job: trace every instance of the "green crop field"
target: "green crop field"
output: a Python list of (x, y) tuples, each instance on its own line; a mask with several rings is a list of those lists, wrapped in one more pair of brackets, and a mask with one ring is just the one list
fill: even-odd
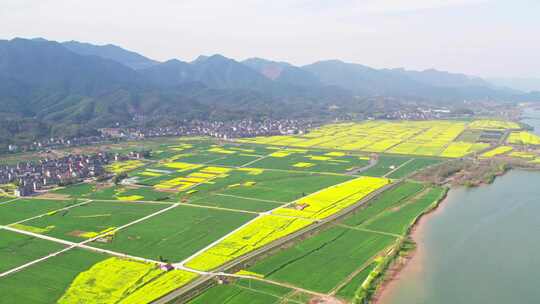
[(378, 161), (376, 165), (360, 173), (362, 175), (380, 177), (385, 175), (396, 169), (412, 158), (409, 157), (393, 156), (383, 155), (379, 155)]
[(270, 210), (282, 205), (284, 204), (274, 201), (269, 201), (256, 199), (244, 198), (237, 196), (230, 196), (226, 194), (218, 193), (211, 195), (207, 195), (188, 201), (193, 204), (204, 206), (209, 206), (248, 211), (262, 212)]
[(366, 267), (361, 271), (355, 275), (353, 279), (341, 288), (340, 288), (336, 294), (339, 297), (348, 301), (351, 301), (354, 297), (356, 291), (362, 284), (376, 265), (374, 262)]
[(388, 175), (389, 178), (398, 179), (404, 178), (408, 176), (413, 173), (423, 169), (429, 166), (435, 165), (441, 163), (442, 161), (438, 159), (424, 158), (416, 158), (411, 161), (405, 164), (394, 171)]
[(156, 191), (151, 188), (147, 187), (138, 187), (132, 186), (128, 187), (124, 186), (112, 186), (93, 193), (93, 194), (86, 197), (99, 200), (126, 200), (126, 197), (135, 197), (140, 201), (157, 201), (164, 202), (171, 201), (175, 198), (174, 194)]
[[(212, 285), (187, 303), (267, 304), (288, 303), (299, 304), (313, 302), (319, 293), (332, 295), (340, 301), (350, 302), (358, 288), (379, 262), (406, 232), (415, 218), (426, 210), (444, 193), (444, 189), (404, 179), (417, 171), (443, 161), (434, 157), (380, 154), (376, 156), (358, 151), (337, 151), (339, 144), (325, 147), (296, 148), (202, 138), (164, 138), (107, 145), (110, 151), (122, 153), (150, 148), (150, 157), (142, 163), (132, 162), (113, 163), (110, 167), (118, 171), (129, 167), (128, 178), (117, 184), (109, 180), (76, 184), (51, 190), (54, 199), (0, 197), (0, 273), (34, 261), (38, 262), (0, 279), (0, 303), (56, 303), (77, 276), (97, 263), (113, 256), (130, 256), (171, 263), (176, 267), (193, 271), (198, 268), (185, 262), (186, 258), (215, 246), (217, 254), (208, 255), (209, 263), (219, 264), (222, 257), (226, 261), (239, 250), (247, 255), (257, 253), (247, 264), (223, 270), (239, 274), (218, 274), (225, 284)], [(259, 227), (242, 226), (258, 216), (265, 218), (272, 210), (288, 204), (287, 211), (297, 207), (298, 214), (329, 202), (336, 204), (333, 193), (339, 193), (341, 186), (334, 188), (329, 196), (319, 195), (316, 200), (305, 199), (306, 206), (291, 203), (326, 188), (356, 179), (360, 176), (387, 177), (395, 184), (344, 217), (332, 220), (300, 239), (293, 239), (281, 248), (261, 256), (252, 249), (244, 251), (243, 246), (264, 249), (258, 243), (268, 244), (302, 229), (313, 227), (312, 222), (299, 218), (293, 222), (287, 219), (289, 213), (273, 214), (272, 221), (262, 221)], [(171, 279), (157, 283), (152, 292), (160, 288), (179, 288), (193, 279), (187, 271), (175, 270)], [(82, 242), (104, 233), (108, 236), (77, 247), (65, 247), (63, 241)], [(35, 237), (7, 230), (9, 224), (24, 221), (11, 227), (36, 233)], [(230, 233), (241, 227), (241, 238)], [(63, 249), (69, 250), (55, 256), (48, 256)], [(199, 272), (197, 277), (203, 278), (209, 274)], [(62, 210), (77, 203), (82, 205)], [(148, 261), (154, 272), (154, 262)], [(374, 166), (364, 169), (375, 161)]]
[(16, 198), (5, 196), (1, 196), (0, 194), (0, 204), (2, 204), (9, 201), (15, 200)]
[(240, 281), (227, 285), (222, 285), (211, 288), (187, 303), (194, 304), (222, 303), (233, 304), (243, 304), (248, 303), (265, 304), (280, 303), (280, 300), (292, 291), (287, 288), (263, 283), (252, 280), (240, 280)]
[(211, 165), (228, 166), (234, 167), (241, 166), (256, 160), (260, 158), (261, 156), (256, 155), (250, 156), (245, 155), (231, 154), (233, 155), (218, 156), (218, 158), (207, 163), (207, 164)]
[(81, 184), (72, 185), (52, 191), (52, 193), (68, 195), (71, 197), (83, 197), (88, 195), (94, 192), (96, 188), (94, 184), (88, 183), (79, 183)]
[(293, 284), (300, 287), (320, 292), (329, 292), (355, 270), (368, 262), (381, 251), (391, 245), (397, 239), (392, 236), (369, 232), (360, 231), (339, 227), (329, 229), (294, 246), (263, 260), (249, 269), (252, 271), (261, 274), (270, 279)]
[(126, 202), (106, 202), (92, 201), (91, 203), (80, 206), (25, 222), (25, 226), (35, 227), (43, 229), (50, 227), (45, 234), (55, 237), (72, 241), (81, 241), (85, 239), (81, 235), (88, 232), (94, 232), (98, 233), (109, 228), (118, 227), (160, 210), (168, 206), (160, 204), (130, 203)]
[(108, 256), (78, 249), (74, 249), (62, 254), (39, 263), (22, 271), (13, 274), (4, 278), (0, 279), (0, 287), (1, 293), (0, 300), (0, 304), (26, 303), (39, 304), (45, 304), (56, 303), (79, 273), (88, 269), (94, 264), (107, 258)]
[[(357, 156), (351, 156), (347, 155), (338, 157), (325, 156), (328, 152), (313, 152), (311, 151), (303, 153), (296, 153), (283, 157), (267, 157), (250, 164), (250, 167), (274, 169), (302, 171), (323, 172), (327, 172), (344, 173), (350, 170), (361, 168), (369, 165), (369, 160), (361, 159)], [(303, 163), (306, 166), (299, 165)], [(318, 156), (321, 159), (317, 159)]]
[[(189, 196), (195, 200), (209, 194), (219, 193), (228, 195), (239, 196), (243, 198), (269, 200), (269, 201), (288, 202), (298, 199), (305, 195), (342, 182), (352, 179), (352, 177), (343, 175), (336, 175), (296, 172), (273, 171), (267, 170), (260, 174), (256, 175), (250, 175), (249, 173), (234, 171), (228, 174), (227, 178), (218, 178), (214, 180), (212, 184), (208, 183), (199, 185), (194, 188), (197, 192)], [(251, 186), (241, 186), (246, 182), (256, 182)]]
[(111, 243), (97, 243), (93, 245), (132, 255), (155, 259), (162, 258), (174, 262), (181, 261), (254, 217), (254, 215), (242, 213), (183, 206), (179, 206), (160, 215), (116, 233)]
[(0, 224), (4, 225), (9, 224), (39, 215), (62, 208), (78, 203), (77, 201), (69, 200), (62, 201), (60, 200), (47, 200), (25, 199), (21, 199), (0, 205)]
[(44, 256), (50, 253), (61, 250), (64, 246), (51, 242), (39, 239), (10, 231), (0, 230), (0, 273), (24, 264)]
[(407, 230), (413, 220), (427, 209), (441, 197), (445, 190), (441, 188), (431, 188), (426, 192), (421, 194), (421, 196), (413, 199), (409, 202), (395, 209), (388, 210), (365, 225), (369, 229), (399, 234), (404, 234)]
[(424, 189), (424, 185), (422, 184), (411, 182), (403, 182), (397, 186), (383, 193), (372, 201), (366, 208), (361, 209), (347, 218), (344, 222), (346, 225), (355, 226), (361, 225), (366, 221), (377, 216), (384, 211), (394, 207), (405, 202), (406, 199), (418, 193)]

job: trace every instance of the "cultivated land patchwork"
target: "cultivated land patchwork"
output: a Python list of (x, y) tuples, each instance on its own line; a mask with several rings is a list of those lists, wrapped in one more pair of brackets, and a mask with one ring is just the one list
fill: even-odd
[(333, 297), (345, 302), (361, 301), (373, 291), (380, 275), (407, 238), (411, 225), (420, 215), (434, 207), (445, 194), (447, 189), (410, 179), (419, 171), (461, 158), (495, 159), (499, 157), (512, 157), (535, 163), (540, 157), (522, 147), (540, 144), (540, 139), (513, 122), (484, 119), (471, 121), (372, 121), (326, 125), (305, 134), (248, 138), (225, 142), (204, 138), (152, 140), (150, 157), (143, 160), (134, 159), (111, 163), (106, 169), (113, 174), (126, 174), (127, 178), (116, 184), (110, 181), (88, 182), (56, 188), (44, 197), (17, 198), (0, 195), (0, 303), (149, 303), (156, 300), (161, 304), (178, 297), (190, 303), (306, 303), (314, 298)]

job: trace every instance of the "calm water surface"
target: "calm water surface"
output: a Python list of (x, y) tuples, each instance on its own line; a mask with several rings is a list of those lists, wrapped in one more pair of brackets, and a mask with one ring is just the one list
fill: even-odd
[(529, 108), (524, 110), (524, 115), (525, 119), (521, 120), (525, 123), (533, 127), (534, 127), (534, 131), (535, 133), (540, 135), (540, 110), (536, 110)]
[(504, 304), (513, 303), (540, 303), (540, 172), (513, 171), (502, 177), (497, 178), (494, 184), (472, 189), (459, 188), (451, 190), (447, 199), (434, 214), (424, 218), (414, 235), (419, 247), (417, 253), (395, 281), (388, 286), (380, 302), (386, 304), (410, 304), (433, 303), (439, 304), (474, 303)]

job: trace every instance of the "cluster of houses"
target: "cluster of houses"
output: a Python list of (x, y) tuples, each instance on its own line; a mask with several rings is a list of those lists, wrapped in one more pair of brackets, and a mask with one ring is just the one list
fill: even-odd
[(312, 127), (311, 121), (295, 120), (269, 120), (257, 121), (247, 119), (227, 122), (219, 121), (201, 121), (197, 120), (180, 122), (175, 125), (165, 127), (145, 128), (130, 128), (126, 129), (120, 128), (108, 128), (100, 129), (101, 133), (106, 137), (117, 138), (136, 139), (154, 137), (175, 136), (208, 136), (223, 139), (289, 134), (294, 134), (301, 133)]
[(9, 152), (13, 153), (20, 152), (42, 150), (50, 150), (68, 147), (99, 144), (105, 142), (114, 142), (120, 140), (137, 140), (152, 137), (177, 136), (208, 136), (225, 139), (248, 137), (302, 133), (313, 126), (311, 121), (307, 120), (274, 120), (270, 119), (259, 121), (248, 119), (242, 120), (224, 122), (222, 121), (204, 121), (200, 120), (186, 121), (181, 121), (173, 125), (165, 127), (143, 127), (125, 128), (119, 127), (99, 129), (100, 135), (96, 136), (67, 138), (55, 137), (40, 139), (31, 143), (18, 145), (14, 144), (9, 144), (5, 148), (0, 147), (0, 152)]
[(98, 136), (76, 137), (69, 138), (57, 137), (43, 138), (27, 144), (8, 144), (6, 152), (11, 152), (13, 153), (25, 151), (48, 150), (69, 147), (87, 145), (91, 145), (101, 143), (109, 140), (112, 138), (102, 135)]
[(14, 192), (15, 196), (27, 196), (40, 191), (59, 185), (68, 184), (86, 179), (105, 175), (104, 166), (112, 160), (112, 157), (106, 153), (98, 153), (93, 155), (69, 155), (64, 157), (52, 159), (44, 159), (34, 162), (20, 162), (15, 165), (8, 165), (0, 166), (0, 184), (15, 184), (16, 188)]

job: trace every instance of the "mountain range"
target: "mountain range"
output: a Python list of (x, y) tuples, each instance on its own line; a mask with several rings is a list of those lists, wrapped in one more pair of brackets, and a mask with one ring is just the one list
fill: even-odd
[(40, 136), (71, 136), (95, 133), (98, 127), (136, 124), (165, 125), (174, 121), (196, 119), (211, 119), (220, 120), (250, 118), (267, 118), (329, 117), (344, 114), (365, 112), (370, 106), (365, 104), (375, 96), (382, 96), (422, 102), (444, 103), (468, 100), (487, 100), (512, 101), (525, 96), (522, 92), (496, 86), (480, 78), (434, 70), (412, 71), (401, 69), (375, 69), (367, 66), (335, 60), (320, 61), (306, 66), (300, 66), (258, 58), (237, 61), (220, 55), (202, 56), (191, 62), (174, 59), (160, 62), (114, 45), (101, 46), (73, 41), (60, 43), (43, 39), (16, 39), (0, 41), (0, 142), (30, 141)]

